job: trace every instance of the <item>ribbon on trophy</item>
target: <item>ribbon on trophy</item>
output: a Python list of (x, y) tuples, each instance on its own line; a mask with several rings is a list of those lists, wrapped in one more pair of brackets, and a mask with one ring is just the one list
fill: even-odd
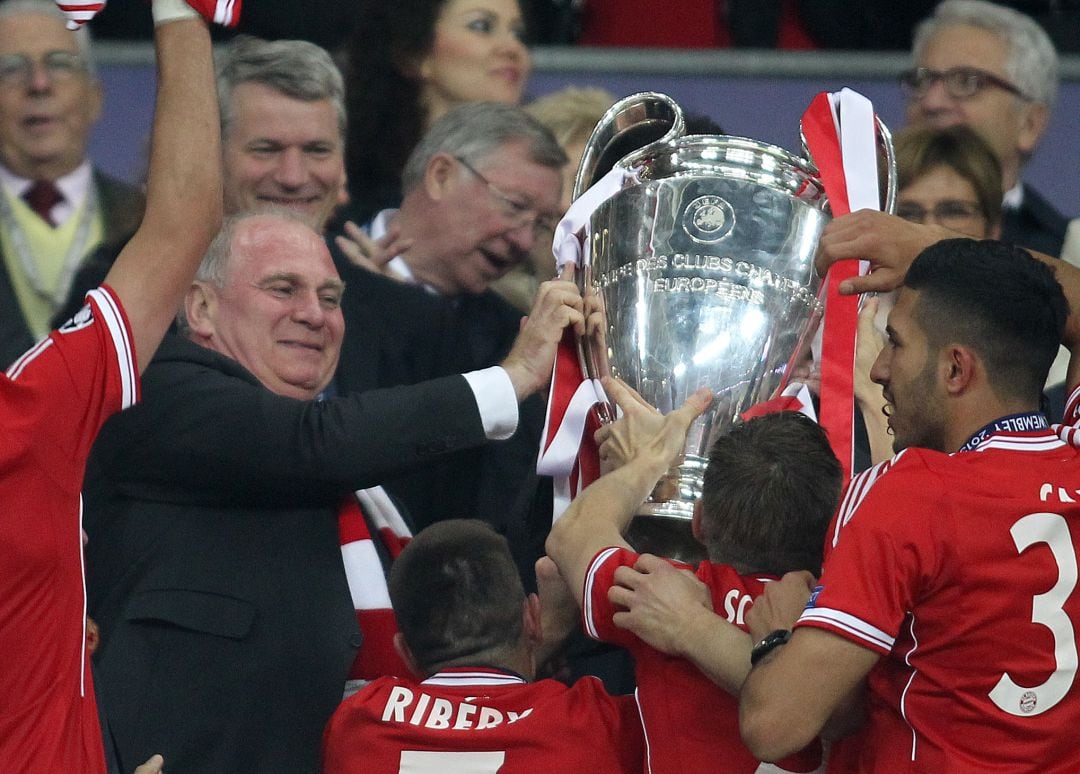
[[(542, 439), (537, 464), (537, 473), (554, 478), (553, 521), (561, 515), (575, 496), (599, 476), (599, 455), (592, 435), (600, 424), (594, 406), (608, 402), (600, 380), (589, 378), (582, 363), (574, 332), (567, 328), (559, 345), (554, 365)], [(591, 241), (590, 218), (598, 207), (629, 184), (639, 181), (636, 171), (615, 167), (575, 200), (556, 228), (552, 248), (559, 275), (568, 264), (580, 269), (589, 265), (591, 258)]]
[[(873, 106), (866, 97), (846, 88), (839, 92), (822, 92), (815, 97), (802, 118), (802, 128), (807, 147), (817, 167), (828, 198), (833, 218), (860, 209), (880, 209), (876, 130)], [(853, 458), (852, 432), (854, 404), (853, 376), (858, 309), (858, 296), (840, 296), (838, 286), (844, 280), (865, 272), (866, 262), (842, 261), (831, 267), (825, 279), (825, 307), (821, 352), (820, 423), (826, 431), (842, 467), (845, 482), (850, 478)]]

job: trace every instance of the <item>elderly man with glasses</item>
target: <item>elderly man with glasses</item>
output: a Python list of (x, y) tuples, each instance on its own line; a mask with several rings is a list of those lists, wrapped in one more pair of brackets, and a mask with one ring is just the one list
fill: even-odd
[(941, 128), (962, 124), (970, 126), (989, 143), (1001, 163), (1004, 189), (1002, 238), (1054, 256), (1061, 255), (1068, 219), (1021, 179), (1021, 172), (1047, 128), (1058, 85), (1058, 56), (1048, 35), (1034, 20), (1014, 10), (983, 0), (946, 0), (916, 29), (913, 47), (914, 68), (901, 76), (901, 84), (909, 94), (908, 119), (911, 125)]
[[(369, 258), (359, 256), (356, 243), (339, 239), (338, 268), (349, 290), (342, 301), (347, 330), (336, 380), (338, 391), (351, 392), (410, 383), (494, 365), (505, 356), (518, 331), (521, 313), (489, 289), (490, 284), (528, 257), (535, 244), (551, 240), (553, 226), (560, 217), (561, 170), (567, 159), (550, 132), (517, 107), (477, 102), (454, 109), (433, 125), (413, 152), (403, 172), (403, 200), (399, 209), (381, 211), (367, 227)], [(548, 522), (528, 526), (536, 454), (543, 423), (543, 402), (538, 395), (522, 404), (518, 430), (513, 438), (456, 455), (452, 460), (384, 486), (403, 501), (419, 526), (450, 517), (482, 518), (509, 535), (523, 569), (531, 570), (530, 560), (540, 553)], [(366, 268), (357, 267), (347, 256), (362, 259)], [(527, 530), (528, 541), (518, 533)]]
[(85, 156), (90, 133), (101, 111), (102, 90), (91, 69), (87, 31), (70, 32), (52, 0), (7, 0), (0, 4), (0, 263), (0, 369), (6, 366), (63, 320), (72, 298), (78, 307), (88, 286), (77, 278), (79, 269), (98, 246), (109, 246), (111, 256), (139, 225), (144, 203), (140, 192), (95, 170)]

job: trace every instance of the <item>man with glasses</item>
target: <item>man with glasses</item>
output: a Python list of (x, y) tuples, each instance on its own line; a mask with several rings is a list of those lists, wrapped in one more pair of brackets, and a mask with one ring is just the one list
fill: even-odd
[[(492, 282), (529, 257), (535, 243), (551, 240), (551, 229), (560, 216), (561, 170), (567, 159), (551, 133), (517, 107), (478, 102), (452, 110), (430, 129), (409, 158), (403, 173), (403, 200), (399, 209), (380, 212), (368, 226), (369, 237), (387, 247), (366, 264), (369, 269), (380, 269), (394, 279), (354, 265), (339, 253), (338, 268), (349, 289), (343, 301), (347, 332), (337, 373), (337, 387), (342, 393), (392, 386), (495, 365), (504, 357), (519, 328), (521, 313), (489, 289)], [(519, 431), (509, 440), (455, 456), (452, 461), (383, 485), (404, 502), (419, 526), (450, 517), (481, 518), (510, 533), (515, 552), (523, 545), (514, 532), (524, 525), (539, 437), (543, 426), (543, 401), (537, 396), (522, 404)], [(540, 554), (543, 534), (535, 534), (532, 556)], [(526, 552), (518, 555), (523, 568), (532, 568)]]
[(0, 254), (0, 367), (5, 367), (58, 324), (70, 309), (68, 298), (74, 299), (77, 309), (88, 286), (77, 278), (78, 270), (99, 245), (109, 245), (112, 257), (140, 223), (144, 199), (137, 190), (94, 170), (85, 156), (90, 132), (100, 113), (102, 94), (89, 60), (89, 41), (86, 30), (68, 31), (54, 3), (49, 0), (8, 0), (0, 4)]
[(1057, 90), (1057, 54), (1048, 35), (1034, 20), (1014, 10), (983, 0), (946, 0), (916, 29), (913, 47), (915, 68), (901, 76), (901, 83), (909, 95), (908, 120), (912, 125), (942, 128), (964, 123), (977, 131), (992, 147), (1002, 166), (1004, 192), (1002, 238), (1058, 257), (1061, 253), (1068, 220), (1032, 188), (1021, 182), (1021, 172), (1047, 127)]

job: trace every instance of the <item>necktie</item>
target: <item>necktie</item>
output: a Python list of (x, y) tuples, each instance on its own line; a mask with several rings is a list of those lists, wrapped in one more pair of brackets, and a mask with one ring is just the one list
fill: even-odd
[(57, 225), (51, 215), (51, 211), (55, 205), (63, 201), (63, 195), (52, 181), (37, 180), (32, 185), (22, 196), (33, 211), (52, 227)]

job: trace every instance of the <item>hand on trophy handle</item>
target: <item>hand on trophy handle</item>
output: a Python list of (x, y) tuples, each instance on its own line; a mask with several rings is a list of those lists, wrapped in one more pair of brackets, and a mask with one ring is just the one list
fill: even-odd
[(940, 226), (912, 223), (894, 215), (870, 210), (861, 210), (838, 218), (826, 225), (820, 240), (816, 266), (819, 275), (824, 276), (830, 267), (839, 260), (864, 259), (871, 263), (871, 273), (845, 281), (840, 286), (840, 292), (845, 295), (875, 291), (881, 292), (893, 290), (901, 285), (907, 270), (914, 258), (927, 247), (943, 239), (963, 236)]
[(687, 432), (692, 422), (703, 413), (712, 400), (712, 393), (705, 387), (693, 393), (682, 406), (665, 416), (650, 405), (634, 390), (616, 377), (604, 377), (603, 385), (608, 397), (622, 409), (623, 416), (613, 423), (604, 425), (596, 431), (594, 438), (598, 445), (602, 473), (639, 460), (644, 464), (654, 468), (658, 478), (683, 452)]
[(549, 280), (541, 284), (529, 316), (524, 319), (519, 333), (510, 352), (501, 365), (509, 375), (519, 401), (544, 388), (550, 380), (557, 350), (565, 329), (571, 327), (577, 335), (584, 335), (585, 327), (581, 295), (573, 280), (572, 269), (568, 279)]
[(399, 228), (391, 226), (385, 235), (379, 239), (374, 239), (352, 221), (347, 221), (344, 226), (345, 234), (336, 236), (335, 243), (349, 261), (354, 265), (377, 274), (381, 274), (397, 281), (406, 281), (406, 279), (388, 266), (390, 261), (410, 248), (414, 240), (401, 238)]

